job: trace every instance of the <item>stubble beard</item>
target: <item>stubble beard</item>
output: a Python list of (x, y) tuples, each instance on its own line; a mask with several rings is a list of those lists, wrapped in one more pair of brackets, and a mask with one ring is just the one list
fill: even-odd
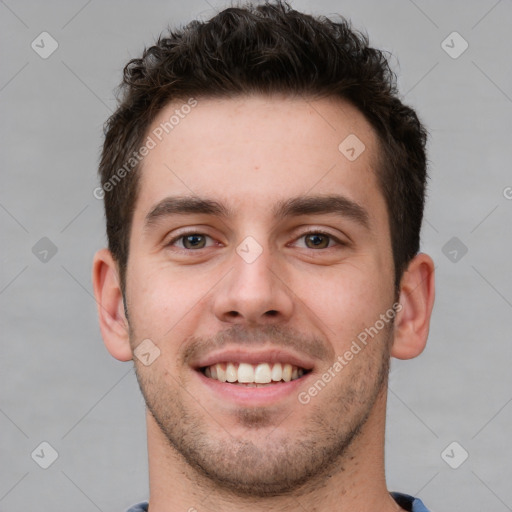
[[(276, 414), (270, 410), (241, 408), (236, 413), (238, 424), (254, 431), (265, 428), (265, 435), (259, 437), (257, 442), (232, 435), (222, 424), (200, 406), (172, 375), (167, 381), (136, 362), (135, 367), (138, 383), (149, 411), (172, 451), (185, 463), (187, 476), (198, 483), (242, 497), (251, 498), (293, 495), (297, 496), (321, 487), (333, 472), (342, 471), (350, 447), (361, 433), (379, 397), (386, 392), (390, 357), (391, 326), (387, 327), (371, 344), (378, 344), (383, 349), (353, 359), (350, 363), (351, 373), (347, 375), (345, 369), (331, 383), (306, 405), (296, 404), (300, 408), (304, 408), (304, 423), (293, 438), (276, 423)], [(219, 433), (222, 438), (212, 435), (212, 429)], [(285, 425), (287, 415), (280, 418)]]

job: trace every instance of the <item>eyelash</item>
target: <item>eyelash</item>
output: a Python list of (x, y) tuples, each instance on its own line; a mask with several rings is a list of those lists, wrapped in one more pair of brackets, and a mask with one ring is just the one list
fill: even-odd
[[(347, 246), (348, 244), (340, 240), (336, 237), (330, 233), (325, 231), (319, 230), (310, 230), (312, 231), (307, 231), (301, 234), (296, 240), (306, 237), (306, 236), (316, 234), (328, 237), (332, 241), (336, 242), (337, 245), (342, 246)], [(206, 236), (204, 237), (213, 238), (208, 235), (197, 231), (192, 231), (188, 232), (182, 233), (171, 239), (165, 246), (172, 246), (175, 242), (184, 238), (188, 236), (195, 235)], [(192, 252), (198, 252), (208, 247), (197, 249), (190, 249), (178, 247), (177, 249), (180, 251), (189, 253)], [(320, 250), (332, 249), (334, 246), (329, 246)], [(307, 247), (305, 249), (311, 249)], [(319, 250), (317, 249), (312, 249), (313, 250)]]

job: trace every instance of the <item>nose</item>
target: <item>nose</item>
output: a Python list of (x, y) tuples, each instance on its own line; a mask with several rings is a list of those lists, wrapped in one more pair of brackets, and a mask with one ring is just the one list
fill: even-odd
[(286, 283), (284, 273), (280, 272), (268, 249), (264, 247), (262, 253), (253, 261), (244, 259), (239, 253), (233, 253), (233, 266), (224, 279), (220, 282), (214, 298), (214, 312), (217, 318), (223, 322), (234, 324), (270, 324), (286, 322), (292, 315), (294, 307), (293, 292)]

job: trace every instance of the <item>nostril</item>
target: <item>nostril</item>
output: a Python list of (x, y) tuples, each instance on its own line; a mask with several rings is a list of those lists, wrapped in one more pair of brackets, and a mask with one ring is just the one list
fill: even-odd
[(279, 313), (275, 310), (269, 310), (271, 311), (267, 311), (266, 315), (271, 316), (273, 317), (277, 315)]

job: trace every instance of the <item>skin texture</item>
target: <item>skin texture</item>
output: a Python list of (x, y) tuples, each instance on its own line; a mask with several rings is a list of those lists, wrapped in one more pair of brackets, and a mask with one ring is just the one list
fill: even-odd
[[(359, 510), (400, 510), (386, 490), (383, 456), (387, 378), (390, 356), (405, 359), (417, 356), (425, 346), (434, 296), (433, 261), (420, 253), (411, 262), (402, 279), (399, 297), (401, 309), (306, 405), (298, 400), (349, 348), (358, 335), (377, 321), (395, 302), (393, 262), (386, 204), (377, 184), (378, 144), (372, 127), (357, 109), (338, 99), (316, 99), (246, 96), (227, 99), (199, 99), (196, 107), (144, 158), (138, 199), (132, 225), (126, 287), (128, 320), (125, 316), (116, 263), (106, 248), (98, 252), (94, 260), (93, 279), (103, 337), (110, 354), (122, 361), (134, 360), (139, 384), (146, 401), (150, 474), (150, 511), (155, 512), (196, 509), (203, 511)], [(248, 352), (270, 347), (288, 351), (309, 362), (313, 370), (297, 382), (294, 391), (271, 403), (238, 402), (206, 385), (193, 365), (214, 350), (237, 348)], [(273, 208), (281, 201), (302, 196), (327, 196), (337, 193), (366, 210), (367, 226), (352, 216), (326, 213), (275, 218)], [(230, 210), (227, 217), (202, 213), (166, 215), (145, 226), (146, 217), (160, 201), (170, 196), (202, 197), (220, 202)], [(337, 148), (349, 134), (356, 134), (366, 148), (355, 161), (349, 161)], [(135, 347), (148, 338), (160, 355), (147, 367), (134, 354)], [(250, 264), (236, 249), (251, 236), (250, 254), (262, 253)], [(169, 118), (181, 102), (165, 107), (153, 124), (153, 128)], [(199, 249), (186, 243), (179, 235), (199, 234)], [(328, 232), (316, 247), (307, 232)]]

